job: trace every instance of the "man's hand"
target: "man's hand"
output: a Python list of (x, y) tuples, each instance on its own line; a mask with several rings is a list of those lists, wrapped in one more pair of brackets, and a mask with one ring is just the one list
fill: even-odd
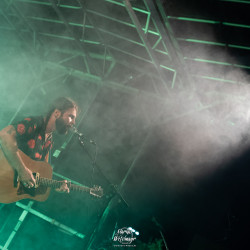
[(35, 185), (35, 181), (34, 177), (32, 173), (33, 172), (28, 169), (29, 168), (24, 167), (18, 171), (18, 176), (20, 181), (22, 182), (25, 187), (30, 188), (34, 187)]
[(54, 190), (58, 191), (56, 192), (65, 193), (69, 193), (69, 188), (67, 184), (68, 183), (67, 180), (64, 180), (62, 183), (61, 187)]

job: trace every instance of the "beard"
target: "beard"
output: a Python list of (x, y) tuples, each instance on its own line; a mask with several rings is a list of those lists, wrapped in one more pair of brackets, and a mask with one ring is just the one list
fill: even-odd
[(55, 123), (56, 125), (56, 130), (59, 134), (63, 135), (67, 134), (69, 128), (70, 127), (66, 125), (65, 122), (61, 116), (60, 118), (56, 119)]

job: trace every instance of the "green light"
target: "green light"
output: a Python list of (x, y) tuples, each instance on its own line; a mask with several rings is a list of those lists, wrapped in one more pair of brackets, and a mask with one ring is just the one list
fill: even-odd
[(241, 3), (250, 4), (250, 1), (238, 0), (221, 0), (219, 1), (228, 2), (232, 2)]
[(226, 44), (222, 43), (215, 42), (209, 41), (200, 40), (192, 39), (188, 39), (178, 38), (177, 40), (185, 41), (190, 42), (197, 43), (206, 44), (213, 45), (222, 46), (226, 46)]
[(169, 68), (168, 67), (164, 65), (161, 65), (159, 66), (173, 72), (177, 72), (173, 69)]
[(157, 49), (154, 50), (162, 54), (168, 55), (168, 53), (164, 51)]
[(198, 43), (211, 45), (222, 46), (228, 46), (228, 47), (241, 49), (250, 50), (250, 47), (237, 45), (231, 44), (218, 43), (216, 42), (207, 41), (192, 39), (177, 38), (177, 40), (181, 41), (185, 41), (189, 42)]
[[(75, 40), (75, 38), (66, 36), (61, 36), (53, 34), (47, 33), (38, 33), (41, 35), (52, 37), (63, 39), (68, 40)], [(101, 43), (99, 42), (93, 41), (80, 39), (80, 41), (85, 43), (98, 45)]]
[(235, 45), (229, 44), (228, 47), (236, 48), (241, 49), (250, 50), (250, 47), (244, 46)]
[(250, 25), (237, 24), (233, 23), (223, 22), (222, 24), (226, 26), (240, 27), (243, 28), (250, 28)]
[(209, 60), (197, 58), (192, 58), (184, 57), (184, 60), (190, 60), (202, 62), (208, 63), (217, 64), (228, 66), (232, 66), (234, 67), (241, 68), (250, 69), (250, 66), (244, 65), (233, 64), (222, 62)]
[[(116, 22), (123, 24), (127, 26), (135, 28), (135, 25), (131, 23), (120, 20), (119, 19), (113, 18), (110, 16), (105, 15), (101, 13), (99, 13), (95, 11), (91, 10), (87, 10), (87, 12), (92, 13), (99, 16), (103, 17)], [(145, 33), (147, 32), (158, 36), (160, 36), (159, 33), (156, 32), (152, 30), (147, 30), (146, 32), (146, 29), (144, 28), (142, 28)], [(91, 25), (90, 27), (92, 27)]]
[(145, 26), (144, 33), (146, 34), (149, 28), (150, 18), (151, 14), (150, 16), (150, 12), (147, 17), (146, 25)]
[(41, 33), (43, 32), (39, 33), (40, 34), (46, 36), (58, 38), (63, 39), (70, 40), (74, 40), (74, 38), (72, 37), (65, 36), (61, 36), (53, 34), (47, 33)]
[[(28, 3), (37, 4), (43, 5), (52, 6), (52, 4), (47, 2), (34, 1), (28, 0), (16, 0), (19, 2), (24, 2)], [(81, 7), (77, 6), (64, 5), (60, 4), (59, 7), (73, 9), (81, 9)]]
[[(186, 21), (197, 22), (202, 23), (217, 24), (221, 23), (220, 21), (209, 20), (203, 19), (190, 18), (184, 17), (178, 17), (168, 16), (169, 19), (172, 19)], [(250, 25), (238, 24), (236, 23), (222, 22), (222, 24), (226, 26), (240, 27), (243, 28), (250, 28)], [(250, 1), (249, 2), (250, 4)]]
[(175, 70), (174, 75), (172, 82), (171, 88), (174, 88), (175, 83), (177, 74), (177, 72)]
[(200, 19), (192, 18), (182, 17), (178, 17), (168, 16), (169, 19), (174, 19), (186, 21), (196, 22), (207, 23), (214, 24), (218, 24), (221, 22), (212, 20)]
[(61, 152), (60, 150), (55, 150), (53, 154), (53, 157), (58, 158)]
[(209, 63), (222, 65), (231, 66), (232, 64), (224, 62), (216, 61), (209, 60), (205, 59), (195, 58), (190, 58), (184, 57), (185, 61), (186, 59), (191, 60), (192, 60), (196, 61), (201, 62)]
[[(63, 21), (51, 19), (38, 17), (29, 16), (28, 18), (27, 16), (27, 18), (35, 20), (48, 22), (53, 23), (64, 24), (64, 22)], [(83, 27), (83, 24), (79, 24), (70, 22), (67, 24), (74, 26)], [(84, 28), (88, 28), (93, 29), (94, 27), (90, 25), (84, 25)]]
[[(109, 3), (115, 4), (120, 6), (125, 7), (125, 4), (118, 2), (117, 2), (113, 0), (104, 0), (107, 2), (111, 2)], [(134, 7), (132, 7), (133, 10), (146, 14), (151, 14), (149, 13), (151, 12), (147, 11)]]
[(250, 69), (250, 66), (242, 65), (234, 64), (235, 67), (243, 68), (248, 69)]
[(206, 76), (197, 76), (202, 78), (205, 79), (213, 80), (218, 81), (224, 82), (235, 83), (237, 82), (229, 80), (218, 78)]
[(208, 60), (204, 59), (200, 59), (196, 58), (197, 59), (193, 59), (196, 61), (208, 63), (216, 64), (229, 66), (232, 64), (223, 62)]
[(155, 49), (156, 47), (160, 42), (162, 38), (161, 35), (153, 46), (152, 49)]

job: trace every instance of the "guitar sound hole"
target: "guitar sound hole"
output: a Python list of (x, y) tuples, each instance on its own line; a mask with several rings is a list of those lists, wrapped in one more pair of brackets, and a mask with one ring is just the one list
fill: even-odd
[(24, 186), (21, 182), (20, 184), (17, 191), (17, 195), (28, 194), (33, 197), (37, 195), (41, 195), (46, 193), (47, 189), (47, 187), (43, 186), (39, 186), (36, 188), (30, 188), (24, 187)]

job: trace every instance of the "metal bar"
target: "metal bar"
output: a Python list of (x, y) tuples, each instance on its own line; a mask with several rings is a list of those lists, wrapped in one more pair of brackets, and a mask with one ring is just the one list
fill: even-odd
[(158, 39), (153, 46), (152, 49), (155, 49), (158, 44), (159, 44), (162, 39), (162, 37), (159, 37)]
[[(122, 36), (116, 34), (103, 29), (97, 28), (99, 30), (105, 33), (107, 33), (118, 38), (128, 41), (137, 45), (145, 47), (144, 46), (143, 44), (142, 44)], [(61, 39), (74, 40), (74, 38), (73, 37), (69, 37), (64, 35), (64, 36), (52, 34), (48, 33), (40, 32), (37, 34), (45, 36), (53, 37)], [(106, 46), (114, 49), (129, 55), (148, 62), (152, 63), (152, 62), (146, 59), (136, 55), (120, 49), (110, 45), (111, 46), (107, 45)], [(93, 44), (100, 44), (100, 42), (86, 40), (80, 39), (81, 42)], [(156, 49), (156, 51), (163, 54), (168, 55), (167, 52), (166, 52), (159, 50)]]
[[(88, 54), (88, 51), (84, 49), (84, 47), (80, 40), (74, 34), (70, 27), (70, 26), (60, 10), (56, 4), (54, 0), (49, 0), (51, 3), (53, 8), (56, 12), (58, 16), (63, 22), (66, 27), (67, 30), (71, 35), (73, 37), (76, 44), (79, 49), (84, 51), (86, 55), (87, 61), (88, 59), (91, 63), (91, 59)], [(100, 70), (96, 67), (92, 67), (95, 72), (100, 74)]]
[[(82, 31), (82, 37), (81, 35), (82, 39), (84, 39), (86, 26), (86, 18), (87, 14), (85, 10), (83, 13), (84, 16), (83, 16)], [(70, 26), (70, 23), (69, 24)]]
[(216, 61), (204, 59), (198, 58), (192, 58), (184, 57), (185, 60), (189, 60), (205, 63), (214, 64), (226, 66), (233, 66), (231, 67), (241, 68), (250, 69), (250, 66), (248, 65), (243, 65), (228, 63), (229, 62)]
[(250, 4), (250, 1), (242, 0), (221, 0), (219, 1), (226, 2), (232, 2), (239, 3)]
[(207, 44), (208, 45), (223, 46), (227, 46), (227, 44), (223, 43), (216, 42), (210, 41), (200, 40), (196, 39), (180, 38), (175, 38), (179, 41), (183, 41), (195, 43)]
[(151, 47), (143, 31), (138, 19), (133, 10), (129, 0), (123, 0), (126, 8), (130, 16), (130, 17), (135, 25), (138, 33), (140, 37), (143, 42), (146, 49), (152, 61), (155, 68), (161, 77), (161, 81), (167, 93), (169, 93), (168, 87), (165, 81), (165, 77), (160, 66), (156, 57), (154, 54), (154, 52)]
[[(117, 2), (113, 0), (105, 0), (106, 2), (110, 2), (110, 3), (118, 5), (124, 7), (126, 7), (126, 4), (125, 3)], [(151, 12), (144, 10), (134, 7), (132, 7), (133, 10), (146, 14), (149, 14)]]
[(224, 82), (236, 84), (247, 84), (249, 83), (245, 83), (243, 82), (230, 80), (219, 78), (214, 77), (210, 76), (196, 75), (192, 75), (192, 76), (204, 79), (212, 80), (215, 81)]
[[(118, 19), (112, 18), (111, 16), (107, 16), (103, 14), (93, 10), (89, 10), (88, 8), (87, 12), (103, 17), (113, 21), (116, 22), (135, 28), (135, 25), (131, 23), (126, 22)], [(49, 22), (54, 23), (63, 24), (63, 21), (52, 19), (42, 17), (28, 16), (26, 17), (29, 19), (31, 19), (41, 21)], [(69, 25), (82, 27), (87, 28), (94, 28), (90, 25), (85, 25), (77, 23), (69, 22)], [(158, 36), (160, 35), (156, 32), (152, 30), (146, 30), (146, 28), (143, 28), (143, 30), (146, 34), (147, 32), (154, 35)], [(150, 14), (148, 14), (148, 18), (146, 19), (150, 19)], [(147, 24), (149, 21), (150, 20), (147, 20)], [(51, 4), (48, 5), (51, 6)], [(62, 7), (61, 4), (60, 7)]]
[(197, 22), (202, 23), (215, 24), (219, 24), (222, 22), (218, 21), (205, 19), (185, 17), (179, 17), (171, 16), (167, 16), (168, 19), (180, 20), (184, 21)]
[(222, 22), (223, 25), (228, 26), (237, 27), (244, 28), (248, 28), (249, 30), (250, 26), (250, 25), (239, 24), (226, 22)]
[[(176, 66), (176, 72), (178, 72), (178, 75), (183, 83), (187, 83), (192, 89), (194, 88), (193, 81), (188, 73), (188, 71), (184, 61), (182, 53), (177, 40), (175, 37), (174, 33), (168, 19), (165, 11), (160, 0), (156, 0), (156, 4), (161, 15), (164, 23), (165, 27), (163, 25), (157, 12), (156, 8), (153, 3), (149, 0), (144, 0), (150, 8), (154, 14), (153, 17), (156, 23), (158, 23), (158, 26), (160, 30), (160, 34), (162, 35), (164, 42), (164, 43), (168, 44), (168, 49), (174, 65)], [(169, 39), (167, 36), (163, 36), (162, 32), (163, 33), (167, 28)]]
[(10, 235), (2, 249), (5, 250), (8, 248), (16, 234), (22, 224), (24, 220), (28, 214), (28, 208), (29, 210), (34, 203), (33, 201), (30, 201), (26, 207), (27, 207), (27, 210), (23, 211), (19, 218), (17, 223)]
[(190, 60), (200, 62), (213, 64), (217, 64), (227, 66), (232, 66), (232, 64), (230, 63), (218, 61), (214, 61), (205, 59), (197, 58), (190, 58), (184, 57), (185, 60)]
[[(130, 27), (136, 28), (136, 26), (134, 24), (130, 23), (117, 19), (110, 17), (112, 16), (107, 16), (101, 13), (91, 10), (87, 10), (87, 12), (103, 17), (104, 17), (110, 20), (123, 24)], [(160, 35), (156, 32), (152, 30), (148, 29), (147, 32), (146, 32), (146, 28), (143, 28), (143, 30), (145, 33), (149, 33), (154, 35), (158, 36)]]
[[(114, 59), (110, 56), (108, 56), (107, 55), (106, 60), (112, 61), (112, 63), (115, 63), (126, 66), (126, 67), (137, 70), (139, 72), (149, 76), (152, 77), (152, 76), (158, 79), (160, 79), (159, 75), (157, 74), (153, 74), (150, 72), (146, 70), (143, 69), (145, 68), (139, 68), (138, 66), (130, 64), (129, 62), (117, 60), (112, 60)], [(82, 55), (84, 58), (85, 54), (83, 52), (73, 51), (75, 50), (70, 50), (59, 48), (53, 48), (52, 51), (60, 52), (62, 53), (75, 54)], [(140, 60), (142, 60), (148, 63), (152, 64), (152, 62), (143, 58), (135, 56), (134, 54), (127, 52), (121, 50), (112, 46), (107, 45), (108, 48), (124, 53), (127, 55), (132, 56)], [(89, 53), (89, 54), (92, 58), (97, 59), (104, 60), (103, 55), (93, 53)], [(162, 65), (161, 65), (162, 68), (167, 67)]]
[[(27, 3), (36, 4), (50, 6), (52, 6), (52, 4), (47, 2), (38, 1), (24, 0), (14, 0), (18, 2), (23, 2)], [(64, 8), (75, 9), (80, 9), (80, 7), (76, 6), (68, 5), (64, 5), (60, 4), (60, 7)]]
[(228, 47), (241, 49), (248, 50), (250, 50), (250, 47), (248, 46), (244, 46), (236, 45), (228, 44)]
[(145, 23), (145, 28), (143, 29), (145, 34), (148, 33), (149, 26), (151, 14), (150, 12), (147, 16), (146, 25)]
[(106, 62), (107, 48), (106, 46), (105, 48), (104, 51), (105, 49), (104, 54), (103, 67), (103, 77), (105, 74)]
[[(122, 51), (120, 49), (106, 45), (109, 49), (110, 48), (117, 50), (126, 54), (130, 54), (128, 55), (136, 57), (139, 59), (144, 60), (146, 59), (137, 56), (133, 54), (128, 52)], [(145, 74), (148, 74), (148, 72), (144, 71)], [(100, 30), (104, 32), (106, 31), (104, 30)], [(149, 61), (147, 62), (151, 63), (153, 62)], [(95, 29), (99, 29), (97, 28), (95, 27)], [(116, 35), (114, 34), (112, 33), (112, 35)], [(94, 27), (93, 24), (92, 27)], [(121, 38), (124, 39), (124, 37)], [(91, 21), (90, 19), (89, 21)], [(130, 66), (131, 68), (131, 65)]]
[(109, 68), (105, 74), (104, 77), (104, 79), (106, 79), (113, 69), (116, 64), (115, 60), (114, 62), (113, 60), (112, 63), (111, 63)]
[[(72, 49), (68, 49), (56, 47), (54, 48), (50, 48), (50, 51), (53, 52), (57, 52), (65, 54), (74, 55), (82, 56), (85, 57), (85, 53), (82, 51), (77, 51)], [(91, 58), (103, 60), (104, 58), (102, 54), (90, 53), (89, 52), (89, 56), (91, 56)], [(113, 61), (113, 58), (111, 56), (107, 56), (106, 54), (106, 60), (111, 61)]]
[(128, 38), (118, 34), (116, 34), (112, 32), (105, 30), (101, 28), (98, 28), (97, 26), (97, 30), (98, 30), (111, 35), (115, 37), (119, 38), (123, 40), (128, 41), (132, 43), (143, 47), (144, 45), (144, 44), (134, 40), (132, 40)]
[[(162, 101), (162, 102), (166, 102), (166, 99), (156, 94), (141, 90), (128, 86), (122, 85), (118, 83), (106, 80), (103, 81), (101, 78), (96, 76), (85, 73), (81, 71), (75, 70), (73, 70), (71, 74), (72, 76), (92, 82), (96, 84), (100, 84), (114, 89), (118, 89), (120, 91), (127, 93), (139, 95), (143, 95), (149, 98), (151, 98)], [(56, 64), (57, 63), (47, 62), (47, 65), (50, 67), (55, 67), (58, 69), (60, 69), (65, 72), (70, 72), (70, 69), (64, 66)]]
[[(63, 21), (59, 20), (51, 19), (42, 17), (28, 16), (27, 15), (27, 19), (29, 19), (33, 20), (46, 22), (51, 23), (64, 24)], [(85, 28), (93, 29), (94, 27), (90, 25), (85, 24), (81, 24), (72, 22), (67, 23), (72, 26), (80, 27)]]
[(25, 210), (24, 212), (28, 213), (28, 212), (56, 226), (67, 233), (71, 234), (72, 235), (76, 236), (82, 239), (86, 238), (85, 237), (85, 235), (81, 233), (80, 233), (73, 229), (45, 215), (31, 208), (29, 207), (31, 206), (27, 206), (19, 202), (16, 202), (16, 205), (21, 208)]
[(250, 28), (250, 25), (240, 24), (236, 23), (224, 22), (211, 20), (203, 19), (194, 18), (180, 17), (168, 16), (168, 19), (172, 19), (177, 20), (193, 22), (205, 23), (212, 24), (221, 24), (227, 26), (237, 27), (244, 28)]
[(80, 55), (73, 55), (71, 56), (66, 58), (61, 60), (62, 61), (57, 62), (58, 64), (62, 64), (63, 63), (71, 60), (79, 56)]
[(89, 75), (91, 73), (90, 70), (88, 63), (85, 57), (85, 55), (83, 58), (85, 66), (86, 66), (87, 72)]

